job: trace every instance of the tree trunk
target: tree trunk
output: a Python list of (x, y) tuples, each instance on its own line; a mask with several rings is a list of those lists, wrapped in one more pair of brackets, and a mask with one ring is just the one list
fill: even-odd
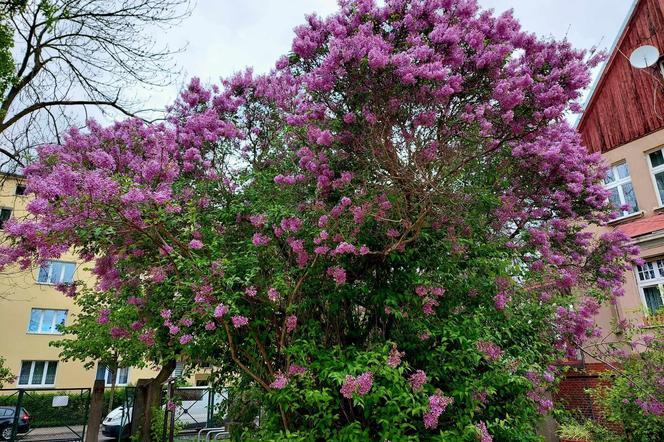
[(137, 434), (139, 442), (151, 442), (151, 433), (152, 413), (154, 409), (160, 407), (161, 392), (163, 384), (169, 377), (177, 365), (174, 360), (165, 363), (156, 377), (152, 379), (139, 379), (136, 386), (136, 397), (134, 403), (132, 415), (132, 438)]
[(112, 373), (112, 379), (110, 393), (109, 400), (108, 413), (109, 413), (113, 410), (114, 400), (114, 396), (116, 388), (117, 372), (117, 365)]

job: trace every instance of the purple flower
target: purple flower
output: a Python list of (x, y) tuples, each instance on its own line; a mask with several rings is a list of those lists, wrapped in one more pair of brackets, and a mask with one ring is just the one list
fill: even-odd
[(288, 374), (292, 376), (295, 375), (300, 375), (306, 373), (307, 369), (306, 368), (296, 364), (291, 364), (288, 369)]
[(126, 338), (130, 336), (131, 336), (130, 332), (123, 328), (119, 327), (112, 327), (110, 331), (111, 336), (115, 338)]
[(341, 285), (345, 283), (346, 281), (346, 273), (344, 269), (340, 267), (336, 266), (338, 267), (331, 267), (327, 269), (327, 272), (328, 276), (332, 277), (337, 285)]
[(192, 341), (193, 337), (191, 334), (185, 334), (180, 337), (179, 341), (181, 345), (185, 345)]
[(233, 325), (235, 328), (239, 328), (244, 326), (248, 324), (249, 322), (248, 318), (238, 315), (236, 315), (231, 318)]
[(199, 240), (195, 239), (190, 241), (189, 246), (191, 249), (195, 249), (195, 250), (204, 248), (203, 247), (203, 243)]
[(387, 365), (392, 368), (396, 368), (401, 363), (401, 359), (404, 354), (403, 352), (399, 352), (395, 344), (392, 348), (391, 350), (387, 361)]
[(373, 383), (373, 372), (365, 372), (357, 377), (357, 392), (359, 396), (363, 396), (367, 394), (371, 390)]
[(99, 315), (97, 321), (100, 324), (105, 324), (109, 322), (110, 313), (111, 313), (109, 309), (104, 309), (100, 310)]
[(476, 346), (477, 350), (484, 354), (487, 359), (491, 361), (495, 361), (499, 359), (503, 353), (501, 348), (497, 345), (491, 342), (487, 341), (477, 341)]
[(357, 383), (355, 377), (351, 375), (346, 375), (345, 381), (344, 381), (340, 390), (341, 393), (344, 398), (351, 399), (353, 395), (357, 388)]
[(286, 322), (286, 331), (289, 333), (293, 332), (296, 329), (297, 325), (297, 321), (298, 319), (296, 315), (291, 315), (287, 317)]
[(364, 396), (371, 390), (373, 383), (373, 372), (365, 372), (358, 376), (357, 378), (351, 375), (347, 375), (340, 390), (343, 397), (350, 399), (354, 393), (358, 394), (360, 396)]
[(391, 228), (387, 230), (387, 236), (391, 238), (396, 238), (400, 236), (400, 235), (399, 231), (393, 228)]
[(166, 278), (166, 273), (163, 267), (153, 267), (150, 272), (150, 276), (153, 282), (158, 283), (163, 282)]
[(436, 428), (438, 424), (439, 417), (445, 410), (454, 400), (441, 394), (436, 394), (429, 396), (429, 411), (424, 415), (423, 419), (425, 428), (430, 429)]
[(252, 241), (253, 245), (258, 247), (267, 245), (270, 241), (270, 237), (267, 236), (260, 233), (255, 233), (252, 238)]
[(480, 442), (491, 442), (493, 441), (492, 437), (489, 433), (486, 425), (485, 422), (481, 421), (477, 423), (476, 422), (475, 426), (479, 434), (480, 440)]
[(288, 378), (283, 374), (279, 372), (275, 377), (273, 381), (269, 386), (274, 389), (282, 389), (286, 386), (288, 382)]
[(271, 287), (271, 288), (268, 289), (268, 299), (273, 302), (277, 302), (279, 301), (281, 297), (279, 291), (276, 289)]
[(416, 370), (409, 378), (409, 382), (413, 391), (417, 392), (421, 390), (423, 386), (427, 381), (427, 377), (426, 373), (422, 370)]
[(218, 304), (215, 308), (213, 315), (214, 317), (218, 319), (223, 317), (228, 311), (228, 307), (223, 304)]

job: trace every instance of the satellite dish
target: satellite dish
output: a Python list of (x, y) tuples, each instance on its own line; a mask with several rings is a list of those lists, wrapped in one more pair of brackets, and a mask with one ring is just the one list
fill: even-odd
[(629, 59), (631, 65), (635, 68), (642, 69), (650, 67), (656, 64), (660, 57), (659, 51), (656, 47), (649, 45), (645, 45), (640, 47), (639, 47), (633, 51)]

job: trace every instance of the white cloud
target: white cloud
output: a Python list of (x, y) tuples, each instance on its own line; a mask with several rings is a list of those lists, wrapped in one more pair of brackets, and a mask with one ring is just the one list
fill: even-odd
[[(174, 86), (139, 94), (147, 100), (149, 107), (162, 108), (173, 100), (182, 84), (191, 76), (198, 76), (205, 82), (218, 82), (220, 78), (252, 66), (256, 72), (267, 72), (279, 56), (289, 51), (293, 35), (292, 28), (304, 22), (305, 14), (315, 12), (323, 16), (328, 15), (337, 9), (336, 0), (199, 0), (191, 16), (178, 27), (167, 32), (157, 40), (175, 48), (186, 46), (185, 51), (177, 56), (176, 61), (183, 71), (183, 76)], [(479, 0), (484, 7), (493, 8), (498, 12), (511, 8), (525, 30), (541, 35), (559, 39), (566, 36), (576, 47), (587, 49), (594, 45), (607, 48), (611, 45), (631, 5), (630, 0)]]

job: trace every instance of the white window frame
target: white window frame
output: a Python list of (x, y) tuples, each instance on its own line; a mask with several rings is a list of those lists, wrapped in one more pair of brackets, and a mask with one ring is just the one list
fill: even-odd
[[(115, 373), (116, 382), (115, 386), (125, 386), (129, 385), (130, 371), (130, 367), (118, 367)], [(103, 381), (104, 379), (105, 386), (109, 387), (112, 386), (112, 383), (108, 382), (110, 371), (108, 367), (104, 365), (104, 376)], [(120, 374), (122, 370), (126, 371), (126, 382), (120, 384), (119, 380)], [(99, 365), (98, 368), (99, 370)]]
[[(614, 181), (610, 183), (604, 182), (603, 187), (607, 190), (617, 189), (621, 206), (627, 204), (622, 186), (628, 183), (632, 185), (632, 188), (636, 202), (637, 207), (630, 212), (617, 208), (614, 209), (620, 214), (615, 218), (612, 221), (631, 216), (639, 211), (638, 204), (638, 200), (631, 178), (631, 172), (629, 165), (626, 161), (620, 161), (610, 165), (610, 169), (614, 177)], [(624, 164), (627, 168), (628, 174), (625, 178), (619, 178), (618, 167)]]
[(43, 282), (39, 281), (39, 276), (44, 265), (41, 266), (37, 269), (37, 276), (36, 280), (37, 284), (46, 285), (70, 284), (74, 282), (74, 278), (72, 274), (72, 282), (63, 282), (66, 267), (67, 266), (63, 265), (59, 276), (57, 279), (58, 282), (54, 283), (50, 282), (54, 266), (51, 264), (53, 263), (72, 264), (74, 267), (74, 275), (76, 270), (76, 262), (57, 260), (45, 260), (45, 265), (48, 265), (48, 271), (46, 281)]
[(660, 165), (656, 167), (653, 167), (651, 159), (650, 154), (660, 151), (662, 151), (662, 155), (664, 156), (664, 146), (656, 149), (646, 152), (646, 160), (649, 168), (651, 181), (656, 195), (659, 207), (664, 207), (664, 203), (660, 194), (655, 177), (655, 174), (662, 172), (664, 172), (664, 164)]
[[(17, 377), (17, 385), (21, 387), (38, 388), (46, 388), (55, 387), (57, 380), (57, 369), (60, 361), (40, 360), (22, 360), (21, 365), (19, 369), (19, 373)], [(37, 362), (44, 362), (44, 368), (41, 381), (39, 384), (32, 383), (34, 372), (35, 366)], [(28, 383), (24, 384), (20, 384), (20, 374), (23, 368), (23, 364), (28, 362), (32, 363), (31, 364), (30, 371), (28, 379)], [(48, 369), (51, 364), (55, 364), (56, 368), (54, 378), (52, 384), (48, 384), (44, 383), (47, 377)]]
[[(30, 309), (30, 316), (28, 320), (27, 333), (32, 334), (58, 335), (62, 334), (56, 327), (56, 321), (57, 317), (55, 313), (54, 313), (51, 325), (52, 332), (45, 332), (41, 330), (43, 323), (44, 316), (44, 312), (48, 311), (57, 312), (65, 312), (65, 324), (68, 314), (68, 309), (57, 309), (35, 308)], [(30, 324), (32, 317), (32, 313), (36, 310), (41, 312), (37, 328), (37, 331), (30, 331)]]
[[(643, 310), (646, 316), (651, 316), (654, 312), (649, 311), (645, 296), (644, 288), (656, 286), (659, 288), (660, 297), (664, 305), (664, 256), (657, 259), (646, 261), (643, 266), (635, 266), (634, 270), (634, 274), (639, 292)], [(641, 274), (650, 278), (646, 280), (641, 280)], [(648, 276), (652, 275), (653, 275), (652, 279)], [(640, 272), (639, 267), (643, 268)], [(653, 269), (649, 269), (651, 265)]]

